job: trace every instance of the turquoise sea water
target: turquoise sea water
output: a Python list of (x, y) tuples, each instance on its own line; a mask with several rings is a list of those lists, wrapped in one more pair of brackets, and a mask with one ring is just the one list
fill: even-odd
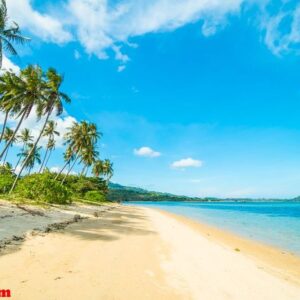
[(300, 202), (229, 202), (207, 203), (168, 202), (168, 201), (162, 202), (129, 202), (128, 204), (140, 205), (142, 206), (158, 208), (215, 226), (221, 229), (225, 229), (244, 237), (277, 247), (295, 254), (300, 255)]

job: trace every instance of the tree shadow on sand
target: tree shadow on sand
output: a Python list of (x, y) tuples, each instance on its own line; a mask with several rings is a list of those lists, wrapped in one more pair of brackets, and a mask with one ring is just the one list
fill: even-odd
[(112, 241), (119, 239), (123, 236), (134, 235), (143, 235), (156, 234), (156, 232), (149, 229), (149, 219), (140, 209), (136, 208), (132, 208), (122, 207), (119, 212), (117, 208), (111, 211), (107, 211), (99, 214), (98, 218), (90, 219), (81, 221), (70, 226), (64, 231), (61, 231), (61, 234), (66, 234), (75, 236), (81, 239), (89, 240), (93, 240)]

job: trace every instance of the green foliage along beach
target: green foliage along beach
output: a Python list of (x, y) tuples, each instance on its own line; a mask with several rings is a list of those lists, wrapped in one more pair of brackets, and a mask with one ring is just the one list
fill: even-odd
[[(62, 89), (64, 77), (51, 67), (46, 70), (37, 65), (30, 65), (17, 72), (10, 70), (1, 71), (0, 78), (0, 110), (4, 117), (0, 138), (0, 191), (2, 198), (30, 200), (37, 202), (66, 204), (72, 201), (84, 200), (100, 202), (106, 200), (107, 186), (109, 181), (113, 174), (112, 163), (107, 159), (102, 160), (99, 155), (99, 141), (102, 135), (96, 124), (85, 120), (73, 123), (63, 137), (65, 147), (64, 158), (65, 163), (56, 173), (50, 172), (49, 159), (55, 150), (56, 140), (61, 134), (56, 129), (57, 124), (53, 118), (61, 115), (65, 109), (65, 105), (71, 103), (71, 99)], [(30, 40), (22, 36), (18, 24), (8, 22), (6, 3), (2, 1), (0, 7), (1, 30), (0, 61), (1, 67), (3, 58), (2, 54), (4, 49), (14, 56), (18, 54), (13, 44), (24, 44)], [(32, 115), (36, 115), (36, 121), (41, 121), (42, 125), (38, 133), (34, 135), (30, 128), (24, 128), (24, 121)], [(13, 161), (8, 161), (7, 157), (13, 146), (18, 148), (19, 152)], [(74, 167), (80, 165), (82, 169), (79, 174), (72, 174)], [(9, 128), (9, 122), (12, 118), (16, 123), (15, 128)], [(46, 144), (41, 144), (42, 138), (46, 139)]]

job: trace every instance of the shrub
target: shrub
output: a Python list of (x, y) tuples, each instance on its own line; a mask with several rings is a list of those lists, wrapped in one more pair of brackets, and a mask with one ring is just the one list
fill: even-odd
[(0, 174), (3, 175), (10, 175), (14, 176), (14, 173), (10, 164), (8, 163), (4, 164), (6, 165), (0, 165)]
[(5, 194), (9, 192), (12, 186), (14, 181), (14, 177), (10, 174), (4, 174), (0, 173), (0, 192), (1, 194)]
[(106, 201), (106, 198), (105, 197), (101, 192), (97, 191), (89, 191), (85, 194), (84, 198), (89, 201), (102, 202)]
[(87, 192), (92, 191), (102, 192), (105, 193), (106, 189), (106, 185), (104, 181), (98, 178), (88, 177), (83, 177), (71, 175), (66, 178), (64, 185), (71, 190), (74, 195), (75, 196), (80, 198), (84, 197)]
[(66, 204), (71, 202), (71, 194), (69, 190), (58, 181), (53, 178), (50, 173), (44, 173), (42, 174), (34, 174), (23, 177), (18, 183), (16, 191), (20, 196), (25, 198), (48, 203)]

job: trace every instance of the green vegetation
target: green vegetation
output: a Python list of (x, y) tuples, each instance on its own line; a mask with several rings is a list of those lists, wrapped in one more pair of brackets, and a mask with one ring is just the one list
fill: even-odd
[(60, 184), (60, 182), (56, 180), (52, 177), (50, 173), (45, 173), (43, 174), (36, 174), (28, 175), (22, 178), (19, 182), (16, 190), (16, 194), (21, 197), (27, 199), (34, 200), (38, 202), (52, 203), (63, 204), (67, 204), (71, 202), (71, 193), (69, 189), (64, 186)]
[(220, 199), (210, 197), (206, 198), (201, 198), (182, 196), (175, 195), (167, 193), (162, 193), (150, 191), (145, 190), (140, 188), (130, 187), (123, 186), (118, 184), (110, 183), (109, 186), (109, 191), (107, 197), (111, 201), (117, 202), (130, 201), (206, 201), (204, 202), (213, 201), (219, 201)]
[[(96, 124), (85, 121), (75, 122), (67, 129), (67, 133), (62, 137), (65, 147), (63, 156), (65, 163), (58, 172), (52, 173), (48, 170), (51, 155), (55, 149), (56, 141), (60, 134), (53, 116), (60, 116), (64, 111), (64, 105), (72, 102), (69, 96), (61, 90), (64, 77), (53, 68), (44, 71), (39, 65), (29, 65), (17, 73), (1, 70), (0, 75), (0, 111), (4, 116), (0, 139), (0, 193), (2, 197), (11, 199), (18, 198), (31, 200), (41, 203), (48, 203), (67, 204), (73, 201), (85, 201), (101, 202), (106, 200), (107, 188), (108, 183), (113, 174), (113, 165), (108, 159), (100, 159), (98, 148), (98, 143), (102, 135), (98, 130)], [(30, 40), (20, 35), (19, 26), (13, 22), (8, 22), (6, 4), (4, 0), (0, 0), (0, 68), (2, 64), (2, 53), (3, 49), (14, 55), (18, 55), (12, 43), (23, 43)], [(36, 120), (42, 122), (40, 131), (33, 134), (30, 129), (24, 128), (24, 121), (31, 115), (36, 115)], [(7, 162), (12, 147), (17, 147), (19, 152), (11, 163)], [(79, 175), (71, 175), (75, 167), (82, 167)], [(15, 128), (11, 128), (7, 125), (12, 118), (16, 123)], [(42, 144), (42, 138), (47, 142)]]
[(127, 187), (119, 184), (111, 183), (109, 185), (109, 191), (107, 197), (110, 201), (118, 202), (142, 201), (178, 201), (201, 202), (218, 202), (222, 201), (235, 202), (245, 202), (254, 201), (258, 202), (258, 201), (262, 202), (269, 201), (287, 201), (285, 200), (294, 201), (300, 201), (300, 197), (292, 199), (263, 199), (265, 198), (260, 199), (242, 198), (223, 198), (207, 197), (203, 198), (195, 197), (190, 197), (170, 194), (168, 193), (163, 193), (148, 191), (144, 189), (133, 187)]

